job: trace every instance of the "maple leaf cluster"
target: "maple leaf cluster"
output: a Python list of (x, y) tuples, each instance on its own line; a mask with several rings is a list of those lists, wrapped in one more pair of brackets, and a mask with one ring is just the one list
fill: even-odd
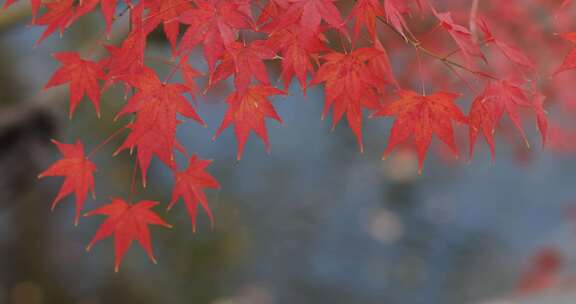
[[(182, 197), (195, 228), (198, 205), (213, 219), (204, 190), (219, 188), (219, 182), (205, 171), (210, 162), (189, 154), (176, 138), (176, 129), (187, 119), (206, 126), (191, 100), (222, 81), (231, 81), (234, 90), (226, 97), (227, 109), (214, 138), (232, 126), (237, 140), (237, 160), (241, 159), (251, 132), (263, 141), (268, 152), (270, 148), (266, 120), (283, 121), (273, 106), (273, 97), (286, 95), (294, 80), (305, 94), (310, 87), (323, 87), (325, 95), (323, 117), (331, 111), (333, 128), (344, 118), (357, 140), (360, 151), (364, 151), (363, 128), (365, 115), (394, 119), (383, 158), (401, 146), (414, 146), (421, 171), (434, 135), (455, 155), (459, 155), (455, 127), (467, 128), (469, 136), (469, 155), (471, 159), (479, 135), (483, 136), (494, 158), (496, 131), (502, 129), (505, 116), (527, 144), (522, 117), (528, 114), (534, 117), (544, 144), (549, 138), (548, 116), (543, 107), (548, 95), (539, 75), (546, 74), (504, 28), (507, 22), (511, 28), (528, 17), (523, 15), (547, 5), (559, 9), (571, 6), (570, 0), (559, 3), (549, 0), (527, 5), (522, 1), (488, 1), (479, 9), (457, 1), (445, 0), (441, 5), (429, 0), (367, 0), (347, 1), (325, 0), (86, 0), (31, 0), (33, 25), (46, 27), (38, 43), (57, 31), (62, 34), (80, 18), (100, 8), (105, 20), (102, 41), (114, 29), (116, 19), (129, 16), (129, 32), (117, 46), (98, 41), (107, 51), (103, 58), (94, 58), (74, 52), (61, 52), (53, 55), (61, 65), (48, 82), (46, 88), (69, 84), (71, 118), (79, 103), (86, 99), (92, 103), (99, 118), (101, 93), (113, 85), (124, 85), (129, 98), (116, 115), (116, 119), (128, 116), (132, 118), (116, 135), (128, 131), (124, 141), (114, 152), (135, 151), (142, 182), (146, 186), (148, 169), (153, 158), (157, 158), (174, 172), (174, 189), (169, 209)], [(99, 214), (108, 216), (89, 245), (114, 234), (116, 253), (116, 269), (132, 240), (137, 240), (153, 259), (148, 224), (169, 227), (152, 209), (158, 202), (143, 201), (134, 203), (116, 197), (111, 203), (86, 214)], [(72, 193), (76, 196), (76, 224), (88, 193), (94, 190), (93, 176), (96, 166), (85, 153), (82, 143), (66, 144), (54, 141), (64, 157), (39, 176), (65, 176), (65, 181), (53, 204)], [(158, 28), (162, 30), (170, 47), (171, 59), (164, 60), (172, 71), (163, 79), (148, 65), (147, 42), (150, 34)], [(190, 64), (190, 57), (197, 48), (202, 49), (208, 71), (200, 72)], [(571, 50), (552, 76), (576, 68), (576, 51)], [(394, 69), (389, 58), (391, 53), (412, 57), (411, 63)], [(576, 33), (557, 34), (541, 30), (549, 40), (560, 37), (576, 45)], [(188, 157), (188, 169), (179, 169), (175, 159), (176, 152)], [(276, 64), (280, 66), (279, 78), (282, 84), (273, 82), (268, 66)], [(195, 81), (201, 75), (207, 75), (207, 86), (203, 91)], [(472, 102), (466, 114), (462, 104), (466, 98)], [(439, 88), (435, 93), (427, 93), (427, 87)], [(4, 5), (9, 8), (16, 0), (7, 0)], [(554, 51), (563, 48), (557, 40)], [(174, 81), (175, 75), (179, 75), (182, 82)], [(498, 17), (512, 15), (507, 21)], [(436, 72), (443, 75), (430, 80)]]

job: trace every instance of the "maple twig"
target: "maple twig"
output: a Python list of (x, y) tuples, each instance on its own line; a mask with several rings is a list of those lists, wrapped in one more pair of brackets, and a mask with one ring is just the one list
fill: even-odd
[(128, 128), (126, 127), (128, 126), (123, 126), (123, 127), (116, 131), (102, 142), (97, 146), (88, 154), (86, 158), (90, 158), (92, 156), (107, 144), (111, 141), (123, 131)]
[[(463, 50), (459, 48), (455, 48), (455, 49), (447, 53), (443, 58), (445, 58), (447, 59), (455, 54), (456, 54), (462, 51)], [(493, 39), (487, 39), (482, 41), (476, 44), (479, 46), (483, 46), (489, 43), (493, 42)]]
[(427, 95), (426, 92), (425, 82), (424, 77), (423, 68), (420, 51), (418, 48), (414, 47), (415, 49), (417, 61), (420, 77), (421, 85), (422, 95)]
[(164, 81), (163, 80), (164, 84), (165, 84), (172, 79), (172, 78), (176, 73), (177, 71), (181, 69), (182, 64), (187, 55), (182, 57), (176, 62), (178, 63), (173, 64), (171, 69), (169, 73), (166, 77)]
[[(101, 43), (105, 36), (106, 40), (110, 39), (109, 38), (109, 34), (108, 29), (104, 29), (103, 31), (98, 34), (96, 39), (93, 44), (89, 47), (86, 53), (86, 57), (88, 58), (92, 58), (92, 56), (97, 46), (101, 45)], [(131, 6), (127, 6), (126, 8), (117, 15), (112, 17), (112, 22), (114, 22), (121, 18), (125, 15), (125, 13), (131, 9)]]
[(129, 193), (127, 202), (131, 205), (132, 204), (132, 200), (135, 193), (136, 185), (136, 177), (138, 165), (137, 156), (134, 160), (134, 164), (131, 176), (130, 192)]
[(469, 29), (474, 40), (477, 40), (477, 28), (476, 21), (478, 12), (479, 4), (479, 0), (473, 0), (473, 2), (471, 8), (469, 20)]
[(412, 37), (408, 37), (403, 35), (390, 24), (385, 20), (381, 17), (378, 17), (378, 21), (379, 20), (388, 27), (401, 38), (409, 43), (414, 47), (418, 49), (423, 53), (430, 57), (437, 59), (444, 63), (458, 68), (466, 71), (470, 73), (488, 78), (494, 80), (499, 80), (498, 78), (488, 74), (484, 73), (479, 73), (461, 64), (451, 60), (432, 51), (424, 47), (416, 38)]
[(478, 94), (478, 91), (470, 84), (468, 80), (467, 80), (454, 69), (454, 67), (448, 64), (444, 63), (447, 67), (450, 70), (469, 88), (473, 93)]

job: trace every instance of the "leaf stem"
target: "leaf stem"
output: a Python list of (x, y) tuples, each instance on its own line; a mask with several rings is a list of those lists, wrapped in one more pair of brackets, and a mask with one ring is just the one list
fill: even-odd
[(131, 205), (132, 205), (132, 201), (135, 193), (136, 185), (136, 177), (138, 165), (138, 159), (136, 156), (134, 159), (134, 163), (132, 172), (131, 177), (130, 191), (128, 197), (127, 203)]
[(128, 127), (124, 126), (123, 127), (119, 129), (103, 141), (97, 146), (88, 154), (86, 158), (90, 158), (91, 157), (97, 152), (111, 141), (116, 137), (123, 131)]

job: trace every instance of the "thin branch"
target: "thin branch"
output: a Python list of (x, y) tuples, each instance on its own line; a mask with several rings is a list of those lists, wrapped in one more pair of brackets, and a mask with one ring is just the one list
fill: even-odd
[(461, 64), (451, 60), (424, 47), (423, 47), (421, 43), (413, 37), (405, 37), (399, 32), (390, 24), (386, 20), (381, 17), (378, 17), (379, 20), (388, 27), (401, 38), (409, 43), (414, 47), (420, 50), (422, 53), (427, 55), (453, 67), (461, 69), (473, 74), (481, 76), (494, 80), (499, 80), (499, 79), (491, 75), (484, 73), (480, 73), (469, 68)]
[(472, 36), (475, 41), (477, 41), (477, 25), (476, 21), (479, 7), (479, 0), (473, 0), (473, 2), (471, 8), (469, 20), (469, 28)]

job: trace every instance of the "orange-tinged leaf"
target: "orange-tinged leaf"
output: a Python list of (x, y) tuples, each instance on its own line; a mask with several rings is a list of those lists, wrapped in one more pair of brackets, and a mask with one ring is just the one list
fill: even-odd
[(53, 210), (62, 199), (70, 194), (74, 193), (76, 198), (76, 210), (74, 223), (77, 225), (82, 208), (87, 197), (87, 193), (91, 191), (94, 197), (94, 180), (93, 175), (96, 170), (96, 165), (85, 156), (83, 144), (79, 141), (74, 144), (66, 144), (53, 140), (53, 142), (58, 148), (63, 157), (63, 159), (57, 161), (44, 171), (37, 177), (42, 178), (48, 176), (64, 176), (65, 180), (52, 204), (51, 209)]
[(86, 213), (85, 216), (100, 215), (105, 215), (109, 217), (102, 223), (91, 241), (87, 247), (89, 251), (94, 244), (103, 239), (114, 236), (115, 264), (114, 269), (117, 272), (124, 256), (134, 240), (138, 241), (145, 250), (151, 260), (156, 263), (152, 248), (151, 238), (148, 225), (159, 225), (164, 227), (171, 228), (171, 226), (158, 216), (155, 211), (149, 210), (160, 203), (153, 201), (143, 201), (133, 204), (126, 203), (123, 199), (117, 198), (112, 198), (111, 203)]

